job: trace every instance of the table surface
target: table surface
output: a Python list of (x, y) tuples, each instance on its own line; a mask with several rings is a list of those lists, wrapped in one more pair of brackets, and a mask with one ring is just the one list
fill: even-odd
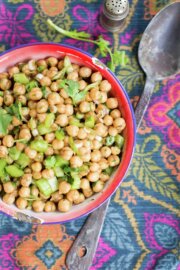
[[(179, 153), (180, 149), (180, 131), (178, 127), (180, 119), (180, 90), (180, 74), (169, 80), (156, 84), (152, 99), (141, 126), (138, 131), (136, 150), (133, 161), (126, 178), (112, 198), (91, 270), (99, 269), (108, 270), (131, 270), (140, 269), (173, 270), (180, 269), (180, 232), (179, 219), (180, 215), (179, 206), (180, 199), (179, 194), (180, 174), (178, 174), (180, 167)], [(129, 16), (120, 34), (111, 34), (103, 29), (99, 24), (98, 19), (100, 9), (103, 1), (97, 0), (48, 0), (0, 0), (0, 52), (17, 45), (39, 41), (50, 41), (67, 43), (90, 52), (100, 58), (98, 50), (93, 45), (65, 38), (48, 28), (46, 21), (50, 17), (55, 23), (66, 29), (74, 29), (87, 31), (95, 37), (101, 34), (111, 42), (113, 48), (120, 50), (125, 50), (129, 58), (129, 63), (116, 69), (116, 74), (123, 84), (135, 106), (143, 90), (145, 77), (137, 62), (137, 50), (139, 41), (146, 26), (154, 15), (167, 4), (174, 1), (162, 0), (131, 0)], [(0, 270), (17, 270), (22, 269), (27, 270), (66, 269), (65, 262), (66, 255), (85, 219), (83, 218), (61, 225), (36, 226), (26, 223), (19, 222), (0, 213)]]

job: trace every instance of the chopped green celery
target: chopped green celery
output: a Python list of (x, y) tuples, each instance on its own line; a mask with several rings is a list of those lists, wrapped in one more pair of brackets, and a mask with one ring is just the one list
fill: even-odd
[(87, 117), (85, 121), (85, 125), (86, 127), (93, 128), (95, 124), (95, 120), (94, 116), (90, 116), (88, 117)]
[(72, 117), (69, 122), (70, 124), (71, 125), (79, 127), (83, 127), (83, 126), (82, 122), (81, 124), (79, 120), (74, 117)]
[(63, 169), (60, 167), (54, 167), (53, 169), (56, 176), (57, 177), (63, 177), (64, 175)]
[(110, 167), (110, 166), (104, 170), (103, 169), (103, 173), (110, 175), (111, 175), (114, 169), (114, 167)]
[(115, 141), (116, 145), (120, 148), (122, 148), (124, 144), (124, 137), (122, 137), (122, 136), (118, 134), (118, 135), (115, 136)]
[(35, 150), (39, 152), (46, 152), (48, 148), (48, 142), (41, 139), (39, 140), (35, 140), (31, 142), (30, 147), (30, 148)]
[(7, 164), (6, 160), (4, 159), (0, 159), (0, 177), (5, 177), (5, 168)]
[(46, 67), (41, 65), (37, 67), (38, 72), (40, 72), (40, 73), (45, 70)]
[(29, 165), (30, 161), (30, 159), (25, 153), (21, 153), (17, 161), (16, 161), (18, 165), (22, 168), (24, 168)]
[(50, 113), (48, 114), (47, 114), (44, 124), (46, 128), (50, 128), (53, 123), (54, 123), (55, 115), (56, 114)]
[(9, 150), (9, 156), (15, 161), (16, 159), (17, 161), (21, 153), (20, 149), (19, 151), (15, 145), (13, 148), (12, 146)]
[(113, 143), (115, 142), (115, 137), (113, 136), (108, 136), (106, 139), (106, 146), (110, 146), (114, 144)]
[(44, 162), (44, 164), (47, 169), (54, 168), (54, 167), (56, 163), (56, 157), (54, 156), (50, 156), (46, 158)]
[(46, 127), (44, 123), (40, 123), (42, 124), (39, 124), (37, 128), (40, 135), (44, 135), (52, 132), (51, 128), (50, 127)]
[(29, 79), (27, 77), (24, 73), (17, 73), (15, 74), (14, 75), (14, 81), (22, 84), (28, 84), (29, 83)]
[(69, 162), (61, 157), (62, 156), (56, 155), (56, 160), (55, 167), (62, 167), (70, 164), (69, 163)]
[(70, 182), (71, 182), (71, 187), (72, 191), (74, 189), (79, 189), (80, 187), (81, 181), (79, 175), (78, 176), (77, 172), (71, 172), (71, 176), (72, 178)]
[(19, 177), (20, 177), (24, 174), (23, 170), (21, 170), (18, 166), (14, 165), (9, 165), (8, 167), (7, 165), (5, 169), (6, 171), (11, 177), (16, 177), (14, 178)]
[(31, 118), (28, 123), (29, 126), (31, 130), (35, 129), (36, 127), (36, 120), (35, 119), (31, 117)]
[(58, 181), (56, 177), (54, 177), (47, 179), (47, 180), (51, 188), (52, 192), (52, 193), (58, 190)]
[(79, 152), (77, 147), (72, 137), (69, 137), (69, 144), (74, 153), (78, 154)]
[(48, 181), (47, 179), (43, 178), (38, 180), (35, 182), (35, 183), (39, 189), (42, 194), (48, 197), (49, 196), (53, 193), (52, 190), (51, 186)]
[(76, 118), (79, 120), (83, 119), (84, 117), (84, 115), (80, 113), (77, 112), (76, 114)]
[(84, 91), (88, 91), (93, 88), (97, 87), (100, 83), (100, 81), (96, 81), (96, 82), (89, 84), (85, 87)]
[(34, 81), (30, 81), (30, 82), (26, 84), (26, 88), (27, 92), (30, 92), (33, 88), (38, 87), (38, 85), (37, 81), (33, 80)]
[(64, 131), (61, 129), (60, 130), (56, 130), (55, 135), (56, 139), (61, 140), (63, 140), (65, 137)]

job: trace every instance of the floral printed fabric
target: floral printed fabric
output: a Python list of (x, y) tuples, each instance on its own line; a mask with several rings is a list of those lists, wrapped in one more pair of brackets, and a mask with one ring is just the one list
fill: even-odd
[[(125, 180), (112, 198), (91, 270), (138, 270), (180, 270), (180, 215), (179, 198), (180, 176), (179, 172), (180, 164), (179, 154), (180, 150), (180, 102), (180, 74), (168, 81), (157, 83), (149, 108), (138, 131), (136, 151), (131, 167)], [(129, 61), (124, 67), (118, 67), (116, 71), (117, 76), (122, 82), (132, 100), (134, 107), (144, 87), (144, 75), (137, 61), (137, 48), (142, 33), (152, 17), (162, 8), (173, 1), (167, 0), (130, 0), (130, 11), (121, 33), (117, 34), (110, 34), (99, 25), (99, 13), (102, 7), (102, 0), (51, 0), (47, 1), (41, 0), (0, 0), (0, 52), (21, 44), (39, 41), (51, 41), (68, 43), (85, 50), (100, 58), (99, 52), (95, 46), (61, 36), (47, 26), (46, 21), (50, 17), (54, 22), (64, 28), (81, 30), (91, 33), (94, 38), (101, 33), (111, 44), (112, 48), (126, 51)], [(0, 213), (0, 270), (47, 270), (66, 269), (65, 262), (66, 255), (85, 219), (83, 218), (61, 225), (36, 226), (26, 223), (16, 221)], [(108, 62), (108, 57), (102, 60)]]

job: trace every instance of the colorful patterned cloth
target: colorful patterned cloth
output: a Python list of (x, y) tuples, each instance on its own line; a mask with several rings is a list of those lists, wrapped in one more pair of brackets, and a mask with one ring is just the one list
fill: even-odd
[[(99, 269), (108, 270), (135, 270), (139, 269), (154, 270), (180, 270), (180, 228), (179, 219), (180, 215), (179, 206), (180, 198), (178, 193), (180, 184), (180, 160), (178, 155), (180, 151), (180, 119), (180, 75), (169, 80), (157, 84), (148, 110), (141, 126), (138, 130), (136, 152), (131, 167), (125, 180), (112, 198), (91, 270)], [(100, 9), (103, 1), (99, 0), (0, 0), (0, 50), (2, 51), (20, 44), (41, 41), (51, 41), (68, 43), (90, 52), (100, 58), (99, 51), (92, 45), (62, 37), (47, 26), (46, 21), (49, 17), (57, 24), (66, 29), (74, 29), (87, 31), (95, 37), (101, 34), (108, 39), (114, 48), (125, 50), (129, 57), (129, 63), (124, 67), (119, 67), (116, 72), (130, 96), (134, 105), (135, 105), (144, 87), (144, 75), (137, 62), (137, 47), (143, 31), (153, 16), (167, 4), (174, 1), (164, 0), (131, 0), (129, 16), (120, 34), (110, 34), (99, 25), (98, 18)], [(61, 225), (36, 226), (26, 223), (18, 222), (0, 213), (0, 270), (29, 270), (66, 269), (65, 262), (66, 254), (86, 218), (84, 218)]]

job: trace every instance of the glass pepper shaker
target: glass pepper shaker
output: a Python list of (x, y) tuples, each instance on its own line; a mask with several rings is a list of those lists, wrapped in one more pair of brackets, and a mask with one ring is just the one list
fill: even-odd
[(103, 9), (101, 14), (100, 15), (100, 22), (102, 26), (102, 27), (111, 32), (116, 32), (120, 31), (122, 27), (129, 12), (129, 4), (128, 0), (105, 0), (103, 5)]

